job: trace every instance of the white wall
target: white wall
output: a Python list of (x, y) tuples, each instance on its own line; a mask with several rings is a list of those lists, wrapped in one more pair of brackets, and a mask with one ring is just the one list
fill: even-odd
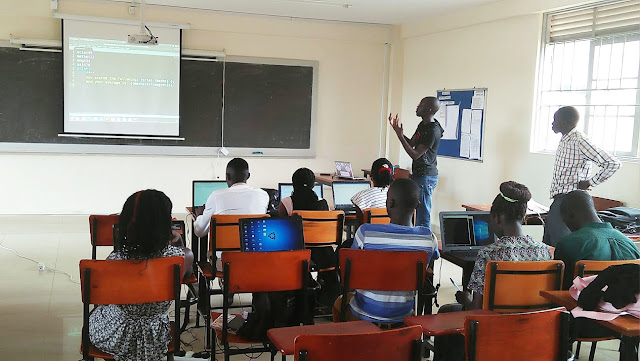
[[(189, 23), (192, 29), (184, 31), (183, 46), (190, 49), (225, 50), (229, 55), (311, 60), (319, 60), (319, 76), (317, 126), (317, 157), (313, 159), (248, 159), (252, 176), (249, 183), (261, 187), (276, 187), (278, 182), (290, 181), (291, 174), (299, 167), (306, 166), (317, 172), (333, 170), (333, 160), (350, 160), (356, 169), (368, 168), (379, 152), (380, 116), (384, 62), (384, 45), (388, 36), (388, 27), (298, 21), (259, 17), (245, 17), (204, 12), (149, 8), (146, 20)], [(224, 178), (224, 168), (229, 158), (156, 156), (0, 153), (0, 167), (4, 175), (0, 189), (0, 214), (80, 214), (118, 212), (127, 196), (140, 189), (156, 188), (165, 192), (174, 202), (174, 212), (180, 212), (191, 203), (191, 179)], [(60, 39), (60, 21), (52, 18), (47, 1), (26, 0), (0, 2), (0, 39), (15, 37), (46, 39)], [(126, 5), (65, 1), (60, 3), (60, 12), (96, 16), (129, 18)]]
[[(475, 18), (467, 11), (459, 14), (466, 24), (456, 16), (440, 17), (428, 26), (429, 21), (414, 23), (403, 28), (404, 50), (402, 117), (408, 132), (414, 130), (419, 120), (415, 115), (415, 107), (423, 96), (435, 94), (438, 89), (486, 87), (488, 91), (483, 149), (483, 163), (444, 158), (438, 158), (440, 176), (434, 197), (433, 223), (438, 224), (437, 214), (442, 210), (461, 210), (461, 204), (490, 203), (498, 192), (499, 183), (513, 179), (528, 186), (537, 202), (549, 205), (549, 189), (553, 168), (554, 155), (529, 153), (529, 149), (534, 103), (536, 67), (542, 24), (542, 14), (531, 8), (532, 3), (552, 3), (548, 1), (535, 2), (515, 0), (507, 2), (503, 1), (477, 9)], [(622, 168), (607, 182), (595, 188), (591, 194), (624, 201), (631, 206), (640, 206), (640, 164), (624, 162)], [(401, 165), (410, 166), (410, 158), (401, 150)], [(522, 15), (516, 8), (528, 10), (529, 14)], [(391, 147), (401, 147), (395, 138)], [(502, 14), (504, 18), (496, 20), (496, 14)], [(513, 3), (523, 5), (517, 8)]]

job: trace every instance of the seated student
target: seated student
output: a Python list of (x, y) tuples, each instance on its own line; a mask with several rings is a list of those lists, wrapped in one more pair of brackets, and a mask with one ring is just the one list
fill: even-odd
[[(391, 224), (362, 224), (356, 233), (352, 248), (370, 250), (406, 251), (410, 250), (419, 251), (427, 251), (431, 257), (439, 258), (437, 242), (434, 236), (427, 227), (412, 227), (413, 214), (419, 202), (420, 190), (418, 185), (411, 179), (398, 179), (389, 186), (386, 208), (391, 220)], [(397, 292), (357, 290), (349, 303), (348, 320), (358, 319), (382, 323), (400, 323), (406, 317), (411, 315), (414, 307), (414, 292)], [(334, 304), (334, 319), (340, 312), (340, 306), (341, 298), (338, 298)]]
[(300, 168), (292, 174), (293, 191), (292, 195), (281, 199), (278, 208), (279, 215), (283, 217), (288, 216), (295, 210), (303, 210), (316, 211), (329, 210), (329, 208), (326, 200), (322, 199), (318, 199), (318, 197), (314, 190), (315, 182), (315, 175), (309, 168)]
[(361, 191), (357, 193), (351, 198), (351, 202), (355, 205), (358, 219), (362, 219), (362, 214), (365, 209), (370, 208), (382, 208), (386, 207), (387, 193), (389, 185), (393, 182), (393, 166), (390, 161), (385, 158), (379, 158), (371, 165), (371, 177), (373, 181), (373, 187)]
[(609, 223), (601, 221), (598, 217), (592, 198), (585, 190), (574, 190), (566, 195), (560, 209), (562, 219), (572, 233), (563, 237), (556, 246), (554, 255), (555, 259), (562, 260), (565, 264), (565, 275), (563, 283), (563, 289), (569, 289), (573, 281), (572, 275), (578, 260), (598, 260), (603, 261), (640, 259), (640, 252), (633, 242), (616, 229)]
[[(499, 238), (496, 242), (487, 246), (478, 252), (468, 289), (474, 292), (472, 296), (469, 291), (456, 292), (457, 304), (444, 305), (440, 308), (439, 313), (476, 309), (482, 308), (486, 266), (489, 261), (542, 261), (551, 260), (551, 254), (548, 246), (532, 238), (524, 233), (522, 226), (527, 211), (527, 203), (531, 198), (531, 193), (527, 187), (516, 182), (510, 181), (500, 184), (500, 192), (493, 201), (490, 213), (489, 229)], [(435, 339), (434, 361), (443, 360), (464, 360), (464, 337), (460, 335), (441, 336)]]
[[(99, 305), (94, 308), (89, 317), (89, 334), (91, 342), (99, 349), (114, 355), (116, 360), (164, 360), (171, 337), (170, 322), (167, 314), (172, 301), (154, 303), (123, 305)], [(119, 232), (115, 250), (106, 258), (110, 260), (145, 259), (178, 256), (185, 256), (185, 262), (183, 270), (183, 277), (192, 270), (193, 255), (190, 250), (169, 245), (171, 234), (171, 213), (172, 203), (164, 193), (156, 190), (147, 190), (137, 192), (130, 196), (125, 203), (119, 218)]]
[(254, 188), (246, 184), (250, 176), (248, 164), (243, 158), (234, 158), (227, 164), (226, 173), (226, 181), (229, 188), (214, 191), (208, 198), (202, 213), (198, 215), (194, 224), (194, 228), (195, 234), (199, 237), (205, 236), (209, 230), (211, 216), (220, 214), (224, 215), (243, 214), (265, 214), (268, 206), (269, 198), (268, 194), (262, 189)]

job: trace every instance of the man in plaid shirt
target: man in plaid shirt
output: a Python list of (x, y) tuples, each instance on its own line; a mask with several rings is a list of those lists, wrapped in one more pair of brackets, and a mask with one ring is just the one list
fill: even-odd
[[(543, 242), (554, 247), (562, 237), (571, 233), (562, 220), (560, 214), (560, 206), (565, 195), (574, 190), (588, 190), (610, 178), (621, 166), (621, 162), (605, 151), (598, 148), (587, 139), (585, 135), (576, 128), (579, 118), (579, 113), (574, 107), (566, 106), (559, 109), (554, 115), (552, 126), (554, 133), (561, 133), (562, 137), (559, 143), (556, 154), (553, 177), (551, 186), (550, 195), (553, 201), (546, 219)], [(589, 176), (592, 161), (601, 168), (593, 177)]]

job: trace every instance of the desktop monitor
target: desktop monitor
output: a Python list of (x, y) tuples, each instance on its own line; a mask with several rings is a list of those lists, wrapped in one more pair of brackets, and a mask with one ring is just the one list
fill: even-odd
[(363, 190), (367, 189), (371, 187), (371, 183), (368, 181), (361, 182), (333, 182), (332, 184), (334, 207), (336, 209), (349, 209), (354, 208), (351, 199), (355, 194)]
[[(291, 183), (279, 183), (278, 187), (279, 191), (279, 199), (281, 200), (292, 195), (293, 191), (293, 184)], [(313, 189), (314, 191), (318, 197), (318, 199), (322, 199), (323, 197), (323, 188), (321, 184), (315, 184)]]
[(258, 252), (281, 251), (300, 250), (304, 249), (304, 240), (302, 220), (301, 216), (294, 216), (282, 218), (248, 218), (239, 220), (241, 248), (242, 252)]
[(192, 187), (192, 206), (194, 207), (201, 206), (205, 205), (206, 202), (211, 193), (217, 190), (228, 188), (226, 181), (220, 180), (194, 180)]
[(440, 212), (440, 228), (443, 247), (443, 251), (480, 249), (485, 246), (494, 243), (496, 238), (495, 234), (489, 230), (489, 212), (480, 212), (461, 211), (457, 212)]

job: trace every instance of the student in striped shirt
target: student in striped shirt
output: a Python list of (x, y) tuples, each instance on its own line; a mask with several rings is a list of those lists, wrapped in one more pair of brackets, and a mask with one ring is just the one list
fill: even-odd
[(379, 158), (371, 165), (371, 177), (373, 181), (373, 187), (361, 191), (357, 193), (351, 198), (351, 202), (355, 205), (357, 217), (361, 221), (363, 211), (368, 208), (382, 208), (386, 207), (386, 204), (388, 188), (393, 181), (393, 167), (390, 161), (385, 158)]
[[(439, 258), (436, 238), (427, 227), (412, 227), (413, 214), (419, 202), (420, 192), (419, 186), (412, 179), (398, 179), (389, 187), (386, 208), (391, 220), (391, 224), (363, 224), (357, 231), (352, 248), (371, 250), (402, 251), (427, 251), (430, 256), (429, 263), (432, 257)], [(357, 290), (349, 304), (349, 308), (354, 318), (380, 323), (399, 323), (406, 317), (411, 315), (414, 307), (415, 292), (399, 292)], [(335, 303), (339, 306), (340, 298)]]

